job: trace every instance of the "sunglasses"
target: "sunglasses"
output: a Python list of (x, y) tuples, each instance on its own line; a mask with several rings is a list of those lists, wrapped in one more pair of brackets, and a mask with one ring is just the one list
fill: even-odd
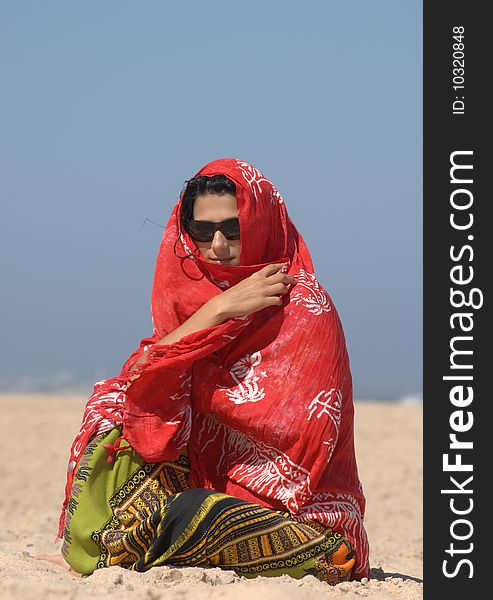
[(227, 240), (236, 240), (240, 239), (240, 228), (238, 218), (231, 218), (218, 223), (208, 221), (194, 220), (192, 219), (187, 221), (186, 226), (187, 231), (192, 238), (197, 241), (206, 242), (212, 241), (217, 230), (221, 231)]

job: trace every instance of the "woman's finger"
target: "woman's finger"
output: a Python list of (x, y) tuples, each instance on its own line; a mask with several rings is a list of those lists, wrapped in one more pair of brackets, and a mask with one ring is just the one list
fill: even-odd
[(288, 292), (289, 291), (287, 286), (283, 283), (276, 283), (272, 285), (271, 285), (269, 289), (269, 294), (284, 294)]
[(288, 263), (275, 263), (273, 264), (269, 264), (264, 267), (259, 271), (262, 272), (267, 276), (278, 272), (281, 268), (287, 264)]
[(297, 283), (297, 281), (296, 277), (283, 273), (281, 273), (277, 272), (279, 273), (274, 273), (269, 276), (268, 279), (274, 283), (277, 283), (282, 282), (286, 284), (293, 284), (293, 285)]
[(273, 296), (265, 300), (267, 300), (267, 306), (278, 305), (282, 305), (283, 301), (283, 297), (281, 296)]

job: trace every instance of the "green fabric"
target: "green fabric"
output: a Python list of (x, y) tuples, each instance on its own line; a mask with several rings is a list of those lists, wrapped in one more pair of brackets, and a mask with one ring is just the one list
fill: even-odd
[[(91, 574), (96, 568), (101, 552), (100, 548), (91, 538), (93, 532), (99, 529), (113, 517), (110, 501), (116, 490), (128, 480), (132, 474), (145, 460), (133, 449), (118, 452), (118, 460), (111, 463), (107, 462), (108, 453), (103, 444), (113, 444), (121, 434), (120, 428), (116, 428), (111, 431), (96, 437), (87, 447), (82, 456), (76, 471), (68, 508), (67, 528), (62, 549), (63, 556), (74, 570), (84, 575)], [(123, 438), (119, 446), (125, 446), (129, 444)]]
[[(102, 567), (116, 565), (140, 571), (162, 564), (174, 566), (215, 566), (234, 570), (245, 577), (290, 575), (297, 578), (310, 574), (333, 585), (349, 578), (354, 560), (354, 553), (350, 543), (338, 533), (316, 522), (298, 523), (290, 520), (289, 512), (276, 511), (211, 490), (188, 488), (189, 461), (184, 455), (174, 462), (148, 463), (133, 449), (122, 449), (129, 444), (121, 436), (120, 427), (93, 439), (83, 453), (76, 470), (68, 506), (62, 554), (75, 571), (85, 576)], [(119, 449), (115, 461), (109, 463), (107, 445), (114, 446), (119, 437)]]

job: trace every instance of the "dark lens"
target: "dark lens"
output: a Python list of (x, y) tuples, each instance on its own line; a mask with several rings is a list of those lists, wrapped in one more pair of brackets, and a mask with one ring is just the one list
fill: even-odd
[(215, 232), (215, 228), (213, 223), (208, 222), (204, 221), (200, 221), (190, 220), (187, 224), (187, 228), (189, 233), (193, 239), (204, 242), (208, 241), (212, 241)]
[(219, 229), (228, 240), (235, 240), (240, 239), (240, 230), (239, 221), (236, 217), (232, 219), (229, 219), (220, 223)]
[(217, 223), (206, 221), (189, 220), (186, 225), (186, 228), (189, 234), (194, 240), (204, 242), (212, 241), (217, 229), (229, 240), (236, 240), (240, 239), (240, 230), (238, 218), (233, 218)]

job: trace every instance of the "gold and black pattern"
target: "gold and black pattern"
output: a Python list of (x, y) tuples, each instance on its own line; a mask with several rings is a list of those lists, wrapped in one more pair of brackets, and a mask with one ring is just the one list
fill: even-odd
[(348, 541), (340, 534), (321, 524), (313, 526), (313, 522), (300, 523), (291, 520), (287, 511), (277, 511), (224, 494), (204, 489), (188, 489), (189, 466), (184, 456), (182, 461), (177, 463), (143, 463), (113, 495), (110, 504), (114, 515), (101, 529), (93, 533), (93, 540), (99, 545), (101, 552), (98, 568), (116, 565), (142, 572), (158, 565), (216, 567), (232, 570), (247, 577), (288, 573), (295, 578), (310, 574), (331, 584), (349, 579), (354, 553)]
[(110, 501), (111, 508), (115, 510), (121, 509), (122, 505), (127, 504), (132, 501), (136, 492), (142, 501), (151, 500), (151, 496), (146, 494), (147, 488), (151, 488), (155, 494), (163, 496), (169, 496), (189, 488), (188, 483), (188, 478), (190, 471), (188, 459), (183, 455), (175, 462), (149, 463), (145, 463), (139, 467), (131, 477), (119, 488)]
[(188, 458), (182, 455), (176, 462), (143, 463), (115, 493), (109, 502), (113, 515), (99, 530), (93, 532), (92, 539), (100, 546), (101, 554), (96, 568), (118, 565), (127, 567), (139, 559), (152, 544), (155, 528), (151, 524), (152, 517), (156, 521), (156, 513), (164, 515), (167, 500), (181, 490), (188, 489), (188, 479), (190, 468)]
[[(312, 532), (311, 538), (299, 531), (298, 525), (275, 512), (264, 507), (244, 503), (235, 508), (243, 513), (243, 519), (234, 521), (224, 518), (217, 529), (222, 529), (221, 535), (216, 534), (216, 528), (212, 529), (208, 541), (210, 555), (219, 554), (228, 549), (231, 544), (238, 545), (238, 550), (242, 555), (242, 561), (253, 561), (257, 558), (263, 561), (266, 556), (275, 555), (280, 556), (294, 549), (299, 549), (314, 536)], [(254, 546), (242, 543), (250, 541), (253, 535), (256, 542), (255, 551), (253, 550)], [(285, 526), (289, 521), (289, 527)]]
[(169, 499), (169, 507), (163, 520), (158, 524), (153, 545), (143, 558), (135, 566), (135, 570), (143, 571), (153, 566), (165, 564), (179, 566), (206, 566), (207, 557), (206, 538), (211, 520), (217, 512), (218, 506), (222, 501), (231, 497), (227, 495), (200, 488), (187, 490)]
[(305, 573), (313, 575), (320, 580), (328, 583), (335, 586), (338, 582), (349, 580), (351, 569), (348, 570), (348, 563), (354, 564), (355, 560), (355, 554), (351, 543), (337, 532), (332, 531), (329, 537), (331, 541), (337, 543), (336, 549), (318, 558), (314, 565), (305, 569)]
[[(349, 551), (344, 537), (332, 530), (330, 535), (318, 533), (305, 524), (293, 522), (276, 511), (208, 490), (194, 489), (181, 493), (170, 499), (169, 508), (163, 519), (156, 528), (154, 542), (144, 557), (131, 566), (132, 569), (141, 571), (163, 564), (174, 566), (216, 566), (234, 571), (248, 577), (289, 572), (294, 576), (302, 576), (310, 573), (325, 581), (333, 583), (347, 579), (350, 569), (333, 565), (330, 561), (330, 555), (342, 548), (344, 565), (348, 563)], [(193, 516), (191, 520), (184, 516), (188, 513)]]

